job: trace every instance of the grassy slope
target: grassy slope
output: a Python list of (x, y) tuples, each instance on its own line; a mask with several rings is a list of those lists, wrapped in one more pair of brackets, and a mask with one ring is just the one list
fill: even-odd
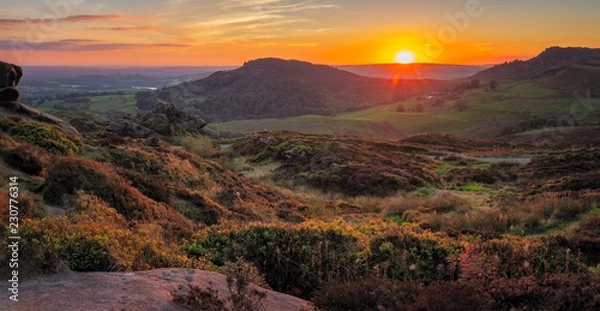
[[(397, 104), (379, 106), (360, 111), (340, 114), (332, 117), (318, 116), (306, 116), (282, 119), (268, 119), (236, 121), (210, 125), (217, 130), (238, 133), (253, 132), (265, 130), (288, 130), (309, 133), (343, 134), (388, 139), (392, 139), (423, 132), (439, 132), (481, 138), (489, 138), (497, 136), (503, 128), (534, 117), (560, 117), (568, 114), (575, 101), (574, 97), (539, 85), (533, 82), (526, 81), (501, 85), (499, 90), (492, 92), (485, 92), (483, 88), (468, 91), (462, 94), (460, 98), (468, 101), (468, 109), (462, 112), (454, 108), (455, 101), (446, 102), (441, 107), (429, 108), (430, 102), (424, 99), (412, 98), (401, 104), (409, 111), (420, 103), (426, 107), (424, 113), (408, 112), (395, 112)], [(591, 104), (594, 109), (590, 116), (597, 119), (597, 115), (593, 111), (600, 111), (600, 99), (592, 99)]]

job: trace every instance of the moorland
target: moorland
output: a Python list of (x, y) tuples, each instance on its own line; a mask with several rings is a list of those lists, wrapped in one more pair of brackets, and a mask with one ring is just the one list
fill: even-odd
[[(600, 101), (598, 97), (598, 50), (550, 48), (532, 60), (501, 64), (461, 80), (413, 80), (399, 81), (362, 77), (324, 66), (270, 59), (250, 62), (233, 71), (217, 72), (206, 78), (151, 91), (66, 96), (35, 107), (68, 119), (79, 133), (66, 132), (59, 126), (30, 117), (10, 115), (0, 118), (0, 174), (4, 180), (18, 176), (21, 248), (20, 273), (32, 277), (64, 271), (136, 271), (160, 268), (190, 268), (219, 272), (239, 282), (226, 293), (215, 294), (215, 289), (190, 286), (183, 294), (173, 293), (173, 300), (178, 306), (208, 310), (252, 310), (260, 307), (261, 293), (248, 290), (248, 283), (306, 299), (322, 310), (594, 310), (600, 308)], [(221, 138), (208, 138), (203, 129), (191, 130), (176, 126), (168, 135), (153, 133), (144, 138), (128, 137), (107, 129), (107, 124), (116, 118), (135, 120), (134, 116), (166, 100), (176, 104), (179, 113), (199, 114)], [(66, 99), (88, 97), (83, 110), (75, 100), (65, 109)], [(4, 183), (0, 196), (8, 203), (8, 183)], [(8, 206), (2, 205), (3, 223), (8, 222)], [(296, 103), (307, 109), (287, 110)], [(11, 255), (3, 251), (3, 263)], [(0, 239), (5, 250), (7, 238)]]

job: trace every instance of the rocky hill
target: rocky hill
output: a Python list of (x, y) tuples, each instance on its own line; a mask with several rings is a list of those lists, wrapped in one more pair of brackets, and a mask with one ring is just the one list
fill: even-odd
[(524, 61), (520, 60), (504, 63), (482, 71), (472, 77), (484, 81), (497, 80), (501, 82), (506, 81), (515, 81), (529, 79), (547, 78), (561, 73), (562, 71), (567, 70), (572, 66), (581, 65), (596, 64), (600, 63), (600, 49), (571, 47), (567, 48), (553, 47), (547, 49), (537, 56), (531, 59)]
[(448, 82), (429, 80), (390, 80), (363, 77), (325, 65), (316, 65), (302, 61), (268, 58), (250, 61), (234, 71), (217, 72), (204, 79), (185, 83), (164, 89), (154, 98), (138, 100), (138, 109), (151, 109), (158, 99), (175, 103), (181, 108), (193, 108), (200, 111), (209, 122), (213, 120), (225, 121), (238, 119), (275, 118), (312, 114), (327, 115), (360, 109), (418, 94), (442, 89), (454, 84)]

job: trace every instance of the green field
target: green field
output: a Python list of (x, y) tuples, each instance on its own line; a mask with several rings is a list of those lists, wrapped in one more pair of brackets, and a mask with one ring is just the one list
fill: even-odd
[[(578, 104), (575, 97), (539, 85), (530, 81), (501, 85), (497, 91), (487, 91), (483, 88), (467, 91), (460, 95), (459, 99), (448, 101), (436, 107), (432, 107), (432, 99), (413, 98), (401, 103), (408, 112), (397, 112), (396, 108), (400, 103), (378, 106), (361, 111), (345, 113), (334, 116), (318, 116), (314, 115), (280, 119), (243, 120), (209, 125), (212, 129), (222, 132), (243, 133), (270, 130), (285, 130), (309, 133), (341, 134), (388, 139), (394, 139), (417, 133), (428, 132), (439, 132), (479, 138), (489, 138), (498, 136), (505, 127), (513, 126), (521, 122), (539, 118), (561, 119), (571, 114), (587, 117), (578, 124), (597, 125), (600, 118), (600, 99), (596, 98), (586, 101), (584, 105)], [(454, 106), (457, 100), (467, 101), (467, 109), (459, 112)], [(423, 112), (410, 112), (419, 104), (425, 107)]]
[[(135, 105), (136, 105), (135, 92), (131, 91), (124, 95), (110, 95), (88, 96), (91, 99), (89, 111), (102, 114), (107, 112), (114, 111), (135, 115), (137, 113)], [(67, 104), (64, 100), (53, 100), (36, 107), (41, 111), (51, 113), (64, 112), (68, 110), (54, 108), (56, 105)]]

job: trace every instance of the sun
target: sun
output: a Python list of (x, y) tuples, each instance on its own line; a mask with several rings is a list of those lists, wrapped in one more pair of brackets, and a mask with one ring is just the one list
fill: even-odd
[(402, 50), (395, 54), (394, 61), (397, 63), (405, 64), (409, 64), (415, 62), (415, 55), (411, 52), (406, 50)]

